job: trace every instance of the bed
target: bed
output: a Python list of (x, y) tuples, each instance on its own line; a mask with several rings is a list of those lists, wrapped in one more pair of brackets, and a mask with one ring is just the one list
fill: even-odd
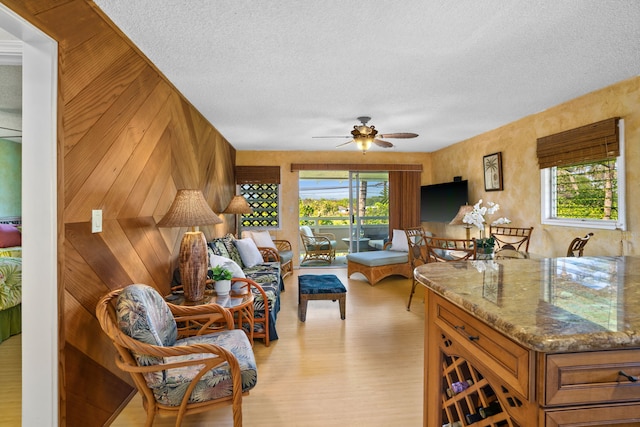
[(22, 263), (21, 234), (19, 228), (16, 224), (0, 224), (0, 343), (8, 338), (21, 332)]

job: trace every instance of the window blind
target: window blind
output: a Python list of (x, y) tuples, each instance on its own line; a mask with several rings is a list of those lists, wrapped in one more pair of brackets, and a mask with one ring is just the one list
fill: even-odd
[(236, 178), (236, 184), (240, 185), (245, 184), (280, 184), (280, 166), (236, 166), (235, 170)]
[(570, 130), (537, 139), (537, 155), (540, 169), (556, 166), (566, 166), (595, 161), (615, 158), (620, 155), (619, 144), (618, 117), (615, 117)]

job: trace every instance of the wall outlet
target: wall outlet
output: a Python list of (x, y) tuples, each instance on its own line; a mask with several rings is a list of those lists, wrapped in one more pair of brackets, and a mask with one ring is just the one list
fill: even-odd
[(92, 233), (97, 233), (102, 232), (102, 210), (92, 210)]

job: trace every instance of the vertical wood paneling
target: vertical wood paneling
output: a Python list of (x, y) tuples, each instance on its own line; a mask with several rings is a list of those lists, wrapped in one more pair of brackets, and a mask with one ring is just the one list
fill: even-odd
[[(109, 290), (135, 283), (147, 283), (167, 293), (183, 229), (158, 229), (155, 222), (167, 211), (178, 188), (201, 188), (211, 206), (220, 213), (234, 194), (233, 171), (236, 151), (157, 70), (88, 0), (7, 0), (3, 3), (59, 42), (58, 149), (61, 154), (59, 167), (60, 233), (59, 263), (63, 268), (59, 285), (61, 329), (60, 354), (60, 425), (100, 426), (104, 424), (130, 395), (132, 389), (129, 378), (114, 366), (115, 351), (100, 331), (94, 313), (96, 301)], [(90, 233), (90, 209), (103, 208), (103, 233)], [(208, 237), (227, 233), (226, 225), (202, 227)]]

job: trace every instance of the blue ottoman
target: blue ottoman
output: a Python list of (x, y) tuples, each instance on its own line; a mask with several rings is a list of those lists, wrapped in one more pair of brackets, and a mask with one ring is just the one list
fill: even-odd
[(339, 302), (340, 313), (341, 319), (345, 320), (346, 302), (346, 288), (338, 278), (334, 275), (301, 275), (298, 277), (299, 285), (299, 305), (298, 312), (300, 321), (304, 322), (306, 320), (307, 302), (310, 300), (330, 300)]

